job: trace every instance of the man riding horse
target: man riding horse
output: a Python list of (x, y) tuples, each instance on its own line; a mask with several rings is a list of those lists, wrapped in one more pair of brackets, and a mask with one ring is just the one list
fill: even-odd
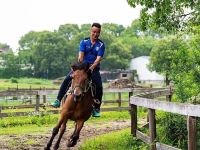
[(64, 96), (65, 101), (63, 105), (62, 104), (62, 108), (59, 119), (57, 123), (53, 129), (52, 134), (45, 147), (44, 146), (44, 150), (50, 150), (50, 149), (57, 134), (59, 133), (59, 135), (54, 145), (53, 149), (56, 150), (59, 148), (60, 142), (64, 133), (65, 133), (68, 119), (69, 120), (73, 120), (75, 124), (75, 127), (73, 132), (68, 141), (67, 146), (68, 147), (72, 147), (77, 144), (82, 127), (83, 129), (84, 122), (88, 120), (90, 118), (93, 108), (94, 104), (94, 100), (93, 85), (91, 81), (91, 72), (89, 71), (89, 67), (90, 67), (88, 63), (76, 63), (71, 66), (71, 67), (73, 71), (72, 72), (71, 76), (72, 80), (68, 92), (66, 93), (67, 97)]
[[(102, 82), (100, 74), (100, 61), (101, 61), (104, 54), (105, 49), (105, 45), (104, 44), (99, 38), (101, 30), (101, 25), (98, 23), (93, 23), (90, 30), (90, 37), (88, 38), (83, 39), (80, 43), (80, 48), (79, 53), (78, 62), (83, 63), (89, 63), (90, 65), (90, 67), (89, 68), (92, 73), (91, 77), (92, 81), (96, 86), (96, 92), (94, 100), (95, 101), (94, 108), (92, 112), (92, 116), (95, 117), (100, 117), (100, 109), (102, 98), (103, 93), (103, 89)], [(51, 104), (54, 107), (60, 107), (60, 104), (63, 97), (66, 93), (67, 92), (72, 79), (71, 75), (72, 73), (72, 71), (70, 71), (66, 77), (61, 85), (57, 98), (57, 100)]]

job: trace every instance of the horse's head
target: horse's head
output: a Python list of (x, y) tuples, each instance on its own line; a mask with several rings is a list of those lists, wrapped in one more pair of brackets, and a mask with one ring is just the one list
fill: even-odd
[(75, 101), (76, 100), (81, 97), (81, 96), (85, 90), (88, 82), (89, 72), (88, 74), (89, 70), (89, 64), (85, 63), (74, 63), (76, 64), (72, 64), (71, 67), (73, 71), (72, 76), (71, 74), (72, 80), (71, 87), (71, 91), (74, 96)]

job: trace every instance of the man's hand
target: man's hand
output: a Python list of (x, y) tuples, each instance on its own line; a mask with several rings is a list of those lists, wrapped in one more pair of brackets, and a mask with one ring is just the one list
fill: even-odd
[(92, 64), (89, 68), (89, 69), (91, 72), (92, 73), (94, 69), (94, 66)]
[(87, 72), (88, 72), (89, 77), (91, 77), (93, 70), (92, 70), (89, 68)]

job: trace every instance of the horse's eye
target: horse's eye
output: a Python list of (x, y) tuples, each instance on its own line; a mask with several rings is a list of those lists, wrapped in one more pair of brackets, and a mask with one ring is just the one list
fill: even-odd
[(72, 74), (69, 76), (73, 79), (74, 79), (74, 75)]

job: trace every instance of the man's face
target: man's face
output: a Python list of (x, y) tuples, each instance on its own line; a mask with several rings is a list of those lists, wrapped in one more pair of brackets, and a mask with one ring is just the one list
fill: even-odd
[(94, 39), (98, 39), (99, 35), (100, 35), (101, 29), (94, 26), (91, 28), (91, 30), (90, 34), (91, 32), (91, 38)]

